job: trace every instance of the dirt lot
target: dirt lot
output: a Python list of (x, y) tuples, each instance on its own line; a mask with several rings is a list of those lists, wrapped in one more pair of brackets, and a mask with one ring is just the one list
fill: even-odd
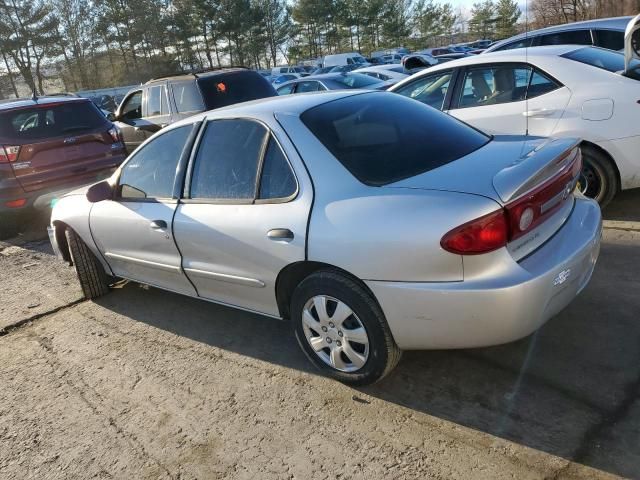
[(584, 479), (620, 476), (640, 478), (640, 414), (640, 192), (625, 193), (608, 211), (601, 256), (591, 284), (571, 306), (526, 340), (499, 347), (460, 351), (408, 352), (392, 375), (372, 388), (352, 389), (318, 376), (300, 352), (285, 323), (129, 283), (96, 302), (82, 302), (73, 272), (52, 258), (47, 243), (31, 241), (42, 237), (41, 225), (0, 246), (0, 479), (114, 478), (172, 479), (247, 478), (391, 478)]

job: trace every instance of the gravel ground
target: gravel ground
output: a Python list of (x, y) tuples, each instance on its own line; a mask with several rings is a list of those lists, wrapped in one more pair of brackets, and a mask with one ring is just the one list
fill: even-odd
[(530, 338), (500, 347), (453, 351), (408, 352), (390, 377), (372, 387), (356, 390), (318, 376), (298, 349), (286, 323), (129, 283), (95, 302), (78, 302), (79, 292), (72, 270), (52, 259), (43, 243), (17, 247), (0, 244), (0, 326), (23, 323), (0, 331), (0, 479), (134, 478), (138, 479), (245, 478), (396, 478), (569, 479), (640, 478), (640, 295), (640, 219), (626, 210), (638, 204), (640, 194), (624, 195), (606, 214), (614, 222), (605, 231), (601, 256), (591, 284), (575, 302)]

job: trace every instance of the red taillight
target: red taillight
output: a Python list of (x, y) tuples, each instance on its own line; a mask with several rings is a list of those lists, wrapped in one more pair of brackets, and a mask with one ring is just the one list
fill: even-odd
[(121, 140), (120, 130), (116, 127), (115, 126), (108, 130), (108, 133), (111, 137), (114, 143), (120, 142)]
[(556, 164), (566, 163), (556, 175), (528, 193), (509, 203), (503, 208), (464, 224), (448, 232), (441, 240), (441, 246), (446, 250), (453, 253), (464, 255), (472, 255), (486, 253), (505, 246), (508, 242), (518, 238), (534, 229), (560, 208), (575, 188), (578, 176), (581, 170), (582, 162), (580, 150), (576, 147), (562, 155), (556, 160)]
[(27, 200), (27, 199), (22, 198), (24, 199), (19, 199), (5, 202), (5, 206), (9, 208), (18, 208), (22, 207), (26, 204)]
[(508, 227), (504, 209), (501, 209), (496, 211), (455, 228), (446, 234), (441, 241), (441, 246), (449, 252), (466, 255), (472, 255), (486, 253), (502, 247), (507, 244), (508, 234)]
[(17, 158), (19, 153), (20, 147), (18, 146), (10, 146), (4, 145), (6, 146), (0, 146), (0, 163), (14, 162)]
[(558, 158), (557, 163), (565, 162), (569, 158), (567, 162), (556, 175), (528, 193), (505, 206), (509, 221), (510, 231), (509, 240), (514, 240), (522, 236), (535, 228), (559, 209), (575, 188), (578, 176), (581, 170), (582, 160), (579, 148), (574, 148)]

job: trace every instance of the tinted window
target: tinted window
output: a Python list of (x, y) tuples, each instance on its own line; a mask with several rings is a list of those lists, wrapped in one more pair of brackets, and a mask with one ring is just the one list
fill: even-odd
[(351, 73), (343, 75), (330, 79), (335, 82), (343, 85), (349, 88), (361, 88), (365, 87), (379, 83), (379, 80), (373, 78), (366, 75), (355, 73)]
[(531, 46), (532, 40), (532, 38), (526, 38), (521, 40), (509, 43), (493, 50), (494, 51), (499, 51), (515, 49), (521, 48), (525, 48)]
[(561, 86), (550, 78), (541, 72), (536, 69), (533, 73), (527, 92), (527, 98), (530, 99), (547, 93), (557, 89)]
[(166, 103), (166, 96), (164, 93), (164, 86), (155, 86), (148, 89), (147, 112), (147, 116), (157, 116), (162, 115), (168, 113)]
[(198, 88), (194, 82), (175, 83), (171, 86), (178, 113), (201, 111), (204, 111), (204, 105)]
[(592, 45), (591, 30), (572, 30), (574, 31), (559, 32), (540, 36), (540, 45), (566, 45), (564, 44)]
[(127, 99), (121, 110), (121, 114), (122, 118), (130, 120), (137, 119), (142, 117), (142, 92), (138, 91), (133, 94), (129, 97)]
[(319, 89), (319, 83), (314, 81), (306, 81), (304, 82), (299, 82), (297, 88), (296, 93), (300, 93), (318, 91)]
[(460, 108), (484, 106), (514, 102), (524, 100), (531, 73), (531, 68), (523, 66), (495, 65), (485, 68), (474, 68), (466, 71), (459, 104)]
[(87, 101), (81, 102), (67, 102), (54, 105), (43, 105), (39, 107), (0, 112), (0, 138), (5, 138), (13, 140), (32, 140), (69, 135), (70, 136), (102, 128), (106, 131), (109, 127), (109, 123), (92, 102)]
[(198, 150), (191, 183), (191, 198), (198, 199), (254, 199), (255, 195), (258, 160), (266, 139), (267, 131), (262, 125), (256, 122), (245, 120), (220, 120), (209, 123)]
[(279, 88), (278, 89), (277, 91), (278, 95), (285, 95), (290, 94), (294, 91), (295, 83), (293, 83)]
[[(302, 114), (301, 119), (310, 130), (338, 160), (361, 182), (374, 186), (387, 184), (432, 170), (464, 156), (481, 147), (489, 141), (488, 137), (448, 115), (399, 95), (383, 93), (369, 93), (340, 99), (313, 108)], [(430, 136), (425, 132), (438, 132)]]
[(176, 170), (179, 160), (192, 128), (188, 125), (171, 130), (156, 137), (136, 152), (124, 166), (122, 170), (119, 183), (121, 187), (121, 198), (172, 198), (173, 188)]
[(596, 45), (605, 48), (612, 50), (624, 50), (624, 32), (620, 31), (608, 30), (597, 30), (594, 31), (596, 38)]
[(439, 110), (443, 108), (444, 103), (452, 75), (451, 71), (440, 73), (422, 77), (415, 81), (402, 87), (394, 92), (421, 102)]
[[(600, 48), (591, 48), (587, 47), (572, 51), (561, 56), (569, 59), (611, 72), (620, 72), (624, 71), (624, 58), (623, 54), (609, 50)], [(638, 71), (640, 68), (640, 61), (636, 60), (632, 60), (630, 64), (630, 70)], [(640, 75), (633, 77), (640, 80)]]
[(260, 190), (258, 198), (263, 199), (276, 199), (289, 197), (295, 193), (297, 187), (294, 175), (288, 162), (279, 146), (275, 140), (271, 137), (263, 162)]
[(205, 104), (207, 110), (219, 108), (238, 103), (277, 95), (274, 89), (265, 78), (253, 71), (236, 71), (238, 72), (226, 73), (223, 75), (216, 75), (199, 78), (197, 82), (200, 88)]

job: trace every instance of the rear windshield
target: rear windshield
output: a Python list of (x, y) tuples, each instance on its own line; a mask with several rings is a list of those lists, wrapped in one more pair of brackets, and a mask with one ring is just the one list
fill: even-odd
[(269, 82), (262, 76), (252, 71), (241, 71), (220, 75), (216, 75), (199, 78), (197, 82), (200, 88), (207, 110), (210, 110), (242, 102), (268, 97), (276, 96), (277, 94)]
[[(590, 47), (586, 47), (561, 55), (565, 58), (596, 67), (614, 73), (619, 72), (623, 72), (625, 67), (624, 58), (624, 54), (602, 48)], [(633, 59), (630, 63), (630, 77), (640, 81), (640, 61)]]
[(377, 83), (381, 83), (379, 79), (362, 74), (356, 73), (350, 73), (337, 77), (331, 79), (331, 80), (346, 86), (348, 88), (354, 88), (354, 89), (366, 87)]
[(489, 141), (489, 137), (446, 114), (411, 99), (393, 93), (369, 93), (344, 98), (320, 105), (302, 113), (301, 120), (335, 157), (362, 183), (373, 186), (381, 186), (424, 173), (456, 160), (480, 148)]
[(69, 135), (74, 135), (102, 128), (108, 128), (109, 123), (91, 101), (83, 101), (81, 102), (67, 102), (23, 108), (8, 111), (0, 112), (0, 138), (19, 142), (23, 140), (30, 141)]

